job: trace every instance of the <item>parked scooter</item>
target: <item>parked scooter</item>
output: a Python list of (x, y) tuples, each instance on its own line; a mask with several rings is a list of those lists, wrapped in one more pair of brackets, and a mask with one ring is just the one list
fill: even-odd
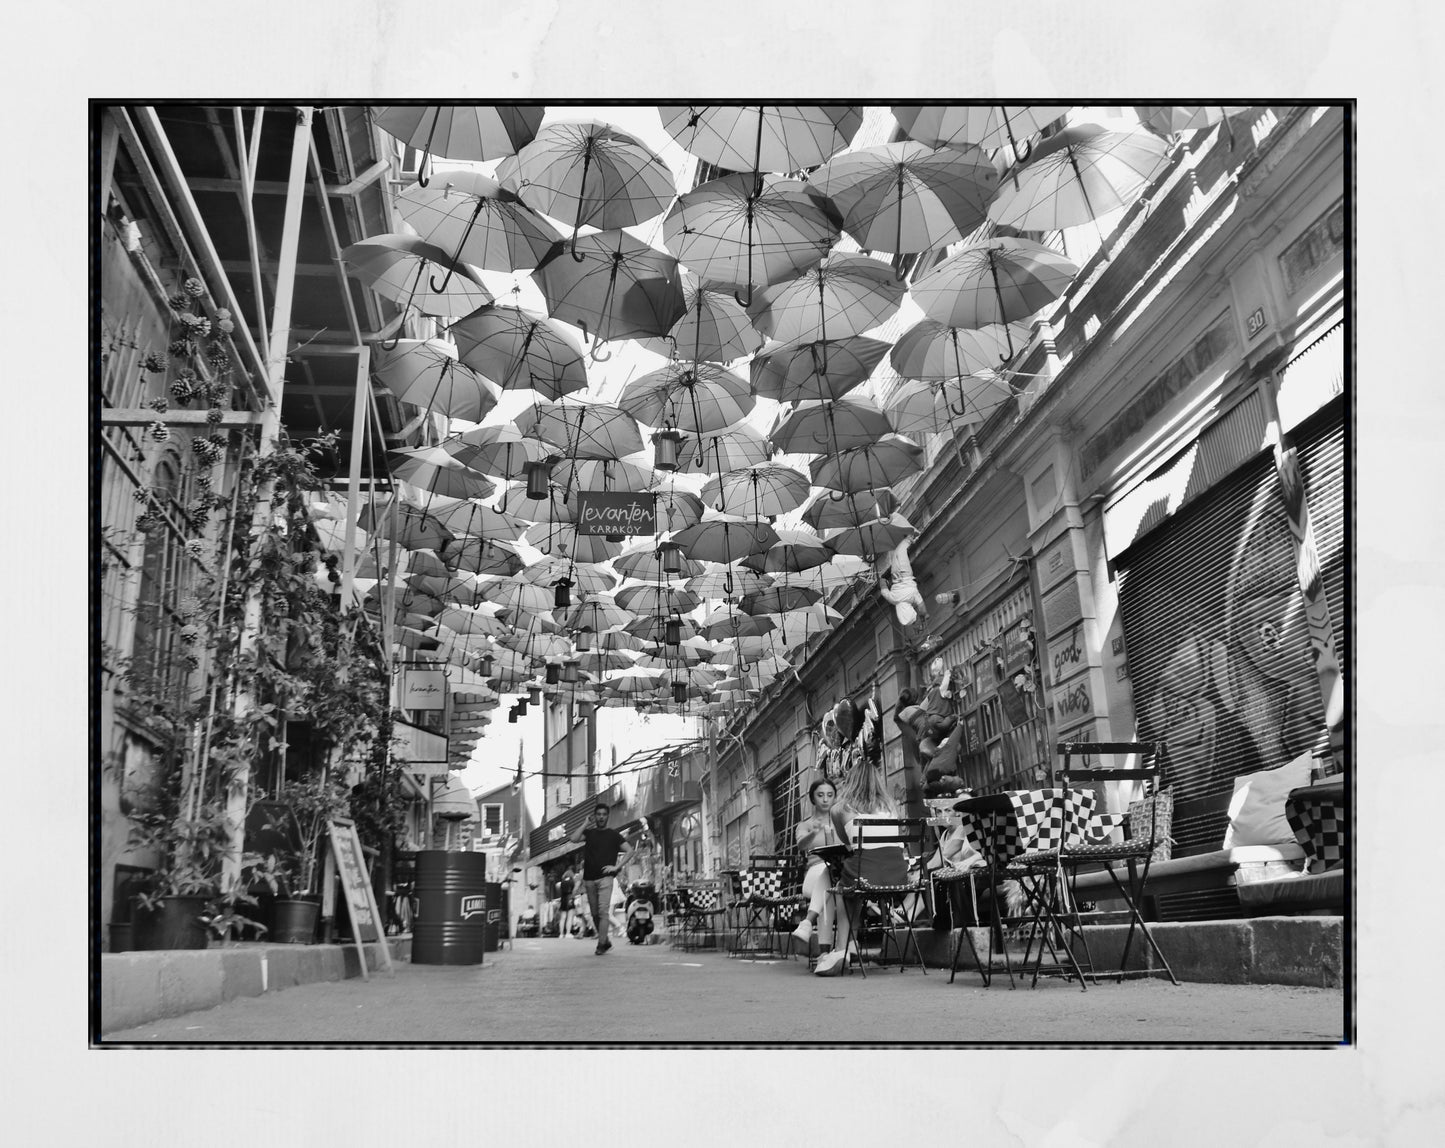
[(635, 881), (629, 889), (624, 910), (628, 942), (641, 945), (654, 930), (654, 915), (658, 907), (658, 897), (654, 884), (649, 881)]

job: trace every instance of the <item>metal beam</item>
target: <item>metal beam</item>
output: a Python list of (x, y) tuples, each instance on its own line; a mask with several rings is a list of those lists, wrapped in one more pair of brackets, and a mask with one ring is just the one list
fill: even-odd
[[(376, 182), (389, 170), (389, 162), (382, 160), (374, 163), (354, 179), (345, 184), (323, 183), (324, 193), (329, 196), (345, 197), (357, 194)], [(191, 191), (233, 194), (240, 190), (236, 181), (223, 177), (193, 177), (188, 178), (186, 182)], [(285, 195), (288, 186), (285, 181), (265, 180), (255, 180), (251, 189), (256, 194)]]
[(100, 421), (103, 426), (144, 426), (159, 420), (172, 427), (183, 426), (187, 427), (218, 426), (222, 428), (246, 428), (261, 425), (263, 418), (262, 412), (246, 411), (222, 411), (220, 423), (212, 423), (207, 417), (209, 412), (200, 410), (169, 410), (160, 412), (147, 408), (113, 408), (100, 411)]

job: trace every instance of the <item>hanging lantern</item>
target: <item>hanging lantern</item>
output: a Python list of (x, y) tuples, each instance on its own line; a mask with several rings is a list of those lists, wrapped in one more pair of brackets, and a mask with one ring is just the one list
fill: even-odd
[(671, 542), (666, 542), (659, 545), (658, 551), (661, 561), (661, 567), (664, 574), (675, 575), (682, 573), (681, 554), (681, 548), (678, 544)]
[(668, 428), (658, 432), (652, 436), (655, 451), (654, 465), (657, 470), (674, 471), (678, 469), (678, 456), (683, 437), (677, 430)]
[(571, 606), (570, 588), (574, 584), (566, 579), (560, 579), (554, 585), (554, 605), (558, 608), (567, 608)]
[(533, 684), (528, 686), (529, 703), (535, 705), (540, 704), (542, 692), (540, 685)]
[(560, 676), (562, 682), (567, 684), (576, 683), (579, 679), (579, 663), (575, 661), (565, 661), (561, 667)]
[(676, 646), (680, 644), (681, 640), (681, 623), (680, 619), (674, 617), (666, 620), (665, 625), (665, 644), (672, 646)]
[(507, 719), (509, 724), (516, 724), (519, 716), (518, 712), (515, 706), (514, 706), (509, 709)]
[(543, 500), (549, 497), (550, 474), (551, 466), (548, 462), (528, 462), (523, 465), (526, 484), (526, 497), (535, 500)]
[(484, 654), (479, 659), (477, 666), (477, 671), (480, 676), (485, 677), (490, 677), (493, 672), (493, 657), (489, 654)]
[(687, 686), (681, 682), (674, 682), (672, 688), (672, 694), (674, 702), (681, 705), (687, 701)]
[(592, 715), (593, 709), (593, 703), (589, 701), (584, 701), (579, 703), (578, 710), (580, 714), (583, 718), (588, 718)]
[(560, 679), (560, 668), (557, 664), (548, 662), (545, 667), (544, 676), (545, 683), (549, 685), (557, 684)]
[(527, 711), (528, 704), (528, 700), (524, 698), (519, 698), (514, 708), (519, 717), (525, 716)]
[(580, 652), (584, 652), (592, 649), (593, 645), (592, 640), (593, 636), (593, 632), (587, 629), (583, 629), (576, 632), (574, 641), (575, 649)]

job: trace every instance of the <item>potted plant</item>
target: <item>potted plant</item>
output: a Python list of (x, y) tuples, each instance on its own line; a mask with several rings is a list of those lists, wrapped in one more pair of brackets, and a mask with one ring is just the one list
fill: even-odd
[(295, 844), (294, 852), (273, 851), (256, 859), (250, 870), (251, 880), (265, 885), (273, 895), (271, 940), (282, 943), (309, 943), (313, 940), (320, 907), (319, 885), (322, 860), (330, 821), (349, 815), (349, 795), (347, 786), (327, 769), (283, 782), (273, 799), (281, 811), (280, 817), (269, 822), (266, 828), (286, 834)]

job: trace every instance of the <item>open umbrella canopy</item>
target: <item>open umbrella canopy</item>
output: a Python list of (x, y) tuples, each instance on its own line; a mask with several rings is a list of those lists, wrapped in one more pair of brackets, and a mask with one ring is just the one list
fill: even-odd
[(704, 513), (704, 506), (699, 496), (680, 488), (674, 483), (662, 481), (653, 485), (656, 496), (655, 506), (659, 533), (674, 533), (701, 520)]
[(1069, 112), (1068, 105), (991, 106), (985, 105), (897, 105), (890, 109), (908, 137), (931, 147), (954, 147), (972, 145), (989, 151), (1008, 146), (1015, 155), (1025, 154), (1026, 141)]
[[(671, 255), (651, 247), (626, 232), (617, 230), (588, 234), (569, 243), (557, 243), (532, 275), (546, 300), (550, 317), (583, 329), (584, 338), (593, 336), (597, 343), (614, 339), (665, 336), (686, 312), (677, 260)], [(594, 347), (593, 358), (603, 359)]]
[(761, 592), (771, 585), (769, 577), (741, 566), (727, 566), (713, 569), (689, 578), (685, 584), (688, 589), (703, 599), (739, 598), (748, 594)]
[(860, 396), (849, 396), (836, 401), (807, 401), (798, 403), (792, 413), (772, 432), (772, 443), (782, 452), (822, 454), (872, 444), (892, 429), (882, 411), (869, 400)]
[(461, 499), (486, 498), (495, 493), (496, 485), (484, 475), (463, 466), (450, 454), (440, 447), (425, 447), (417, 449), (388, 452), (388, 466), (392, 478), (409, 484), (423, 491)]
[(680, 545), (687, 556), (700, 560), (729, 564), (765, 550), (777, 541), (778, 535), (772, 526), (764, 522), (730, 517), (718, 517), (701, 521), (678, 532), (673, 540)]
[[(613, 565), (619, 574), (638, 580), (660, 582), (667, 580), (669, 575), (664, 569), (664, 553), (652, 539), (646, 539), (621, 553), (613, 561)], [(687, 578), (702, 572), (702, 564), (679, 553), (673, 556), (679, 569), (671, 577)]]
[(858, 493), (892, 487), (908, 476), (922, 471), (924, 450), (906, 438), (890, 434), (871, 444), (851, 448), (814, 461), (811, 465), (813, 482), (820, 487), (848, 493)]
[(420, 509), (395, 498), (385, 502), (363, 506), (358, 517), (358, 525), (376, 538), (394, 541), (399, 545), (411, 549), (440, 549), (452, 540), (453, 534), (431, 515)]
[(771, 619), (776, 626), (772, 635), (781, 649), (791, 649), (816, 634), (828, 632), (841, 618), (839, 612), (821, 602), (812, 606), (783, 613), (763, 616)]
[(1006, 380), (999, 375), (977, 375), (931, 382), (912, 381), (901, 387), (890, 396), (884, 411), (896, 433), (912, 436), (929, 433), (946, 433), (960, 441), (1015, 393)]
[(803, 522), (817, 530), (855, 526), (888, 513), (897, 503), (890, 491), (851, 494), (830, 490), (818, 489), (804, 509)]
[(664, 221), (663, 236), (669, 250), (702, 280), (744, 287), (782, 281), (819, 262), (839, 239), (838, 218), (832, 206), (811, 183), (779, 176), (735, 173), (703, 183), (678, 199)]
[[(992, 324), (978, 329), (948, 325), (926, 317), (903, 333), (888, 353), (890, 364), (905, 379), (937, 380), (993, 372), (1005, 356), (1006, 339), (1004, 327)], [(1021, 340), (1027, 339), (1027, 330), (1015, 323), (1013, 335)]]
[(697, 608), (701, 603), (700, 599), (681, 584), (661, 583), (643, 583), (624, 586), (615, 593), (614, 597), (617, 604), (635, 615), (660, 615), (664, 617), (677, 614), (686, 614)]
[(561, 235), (558, 231), (497, 181), (479, 172), (461, 170), (438, 173), (425, 186), (418, 184), (403, 190), (396, 198), (396, 209), (423, 240), (448, 252), (454, 260), (488, 270), (503, 272), (534, 269)]
[(854, 583), (871, 571), (871, 563), (858, 556), (835, 553), (827, 562), (799, 571), (778, 572), (771, 576), (775, 584), (781, 586), (804, 586), (818, 590), (825, 597), (836, 588)]
[(784, 402), (838, 399), (868, 379), (877, 365), (890, 350), (887, 342), (862, 336), (847, 337), (786, 347), (755, 357), (750, 364), (751, 383), (756, 396)]
[(477, 426), (443, 442), (443, 447), (463, 464), (475, 470), (505, 478), (519, 478), (523, 476), (525, 463), (542, 461), (555, 454), (554, 448), (540, 442), (533, 436), (526, 436), (511, 422)]
[(519, 573), (519, 577), (536, 585), (554, 588), (559, 581), (566, 581), (581, 595), (586, 595), (589, 602), (593, 596), (610, 592), (616, 585), (618, 580), (608, 567), (600, 563), (577, 561), (562, 555), (549, 555), (525, 567)]
[(436, 550), (429, 549), (403, 550), (400, 556), (409, 582), (413, 582), (420, 577), (426, 577), (446, 579), (451, 576)]
[(767, 461), (771, 455), (765, 436), (747, 424), (741, 424), (731, 429), (699, 437), (685, 435), (678, 451), (678, 474), (718, 474)]
[(547, 590), (515, 576), (490, 578), (479, 583), (478, 594), (485, 601), (490, 602), (509, 612), (509, 616), (518, 624), (518, 615), (549, 615), (554, 606), (554, 595)]
[(555, 611), (554, 617), (560, 614), (558, 621), (568, 630), (589, 630), (597, 633), (625, 625), (637, 617), (634, 612), (618, 604), (614, 593), (602, 591), (588, 593), (587, 599), (564, 610)]
[(466, 537), (479, 539), (512, 541), (517, 539), (528, 524), (525, 519), (473, 501), (463, 501), (435, 512), (436, 519), (449, 529), (461, 542)]
[(862, 123), (862, 109), (856, 106), (836, 105), (821, 106), (779, 105), (715, 106), (687, 105), (658, 107), (664, 129), (688, 152), (718, 167), (737, 172), (791, 172), (814, 167), (848, 145)]
[(645, 492), (655, 483), (657, 475), (650, 467), (622, 459), (581, 459), (561, 458), (551, 467), (551, 482), (565, 492), (588, 491)]
[(804, 570), (828, 562), (833, 554), (813, 530), (796, 527), (790, 528), (778, 527), (775, 532), (778, 541), (765, 549), (759, 548), (743, 560), (746, 566), (760, 573), (772, 573)]
[(467, 537), (458, 539), (448, 545), (441, 555), (449, 570), (476, 575), (499, 575), (506, 576), (517, 573), (522, 567), (521, 559), (509, 544), (500, 540), (484, 538)]
[(533, 664), (544, 659), (565, 657), (572, 653), (571, 642), (563, 636), (533, 629), (525, 630), (512, 629), (496, 639), (498, 646), (512, 650), (532, 660)]
[(620, 553), (621, 544), (599, 535), (579, 534), (574, 524), (543, 522), (529, 527), (523, 533), (522, 540), (545, 555), (564, 557), (577, 562), (606, 562)]
[[(463, 316), (492, 302), (493, 296), (473, 269), (452, 259), (449, 253), (416, 237), (397, 234), (371, 236), (342, 250), (342, 259), (359, 279), (377, 293), (405, 307), (415, 306), (422, 314), (447, 317)], [(440, 291), (432, 289), (434, 275), (444, 276)]]
[(998, 174), (991, 160), (977, 148), (932, 148), (911, 140), (862, 148), (840, 154), (811, 174), (810, 181), (831, 200), (841, 214), (844, 228), (864, 249), (898, 253), (917, 253), (961, 240), (984, 222), (986, 206), (998, 185)]
[(834, 252), (818, 265), (807, 270), (794, 279), (757, 290), (749, 308), (757, 329), (780, 343), (796, 344), (862, 334), (880, 325), (897, 312), (906, 289), (889, 264), (861, 255)]
[(711, 663), (717, 651), (713, 644), (698, 634), (674, 645), (656, 644), (647, 646), (643, 652), (675, 663), (690, 666), (707, 663)]
[(998, 194), (989, 206), (988, 217), (996, 223), (1027, 231), (1054, 231), (1092, 222), (1108, 212), (1131, 205), (1168, 161), (1169, 149), (1167, 142), (1145, 130), (1113, 131), (1096, 124), (1081, 124), (1064, 129), (1035, 146), (1026, 163), (1001, 184)]
[(681, 280), (686, 312), (666, 335), (673, 343), (679, 357), (724, 362), (750, 355), (763, 345), (765, 339), (753, 326), (745, 308), (736, 298), (731, 287), (702, 282), (696, 274), (684, 267)]
[(1249, 106), (1192, 105), (1180, 106), (1147, 105), (1133, 107), (1142, 125), (1162, 136), (1168, 138), (1183, 132), (1204, 130), (1250, 110)]
[(377, 377), (382, 380), (399, 400), (413, 404), (425, 411), (477, 423), (495, 407), (500, 397), (500, 391), (496, 384), (457, 361), (456, 349), (442, 340), (398, 341), (396, 348), (389, 352), (383, 346), (378, 353)]
[(804, 586), (775, 585), (754, 593), (744, 595), (738, 603), (740, 610), (749, 614), (777, 613), (808, 606), (820, 600), (822, 596), (820, 591)]
[(724, 605), (708, 613), (703, 619), (700, 630), (703, 636), (713, 640), (723, 640), (766, 635), (776, 627), (771, 618), (750, 615), (731, 605)]
[(511, 627), (497, 617), (497, 608), (489, 603), (479, 608), (453, 607), (445, 609), (437, 616), (438, 629), (462, 638), (494, 638), (510, 631)]
[(515, 420), (519, 430), (555, 447), (564, 457), (582, 459), (617, 459), (643, 449), (643, 442), (636, 421), (619, 407), (588, 396), (564, 396), (554, 400), (540, 400), (522, 411)]
[(750, 388), (748, 379), (718, 364), (704, 362), (676, 361), (627, 382), (617, 400), (618, 406), (642, 424), (660, 428), (678, 428), (699, 436), (723, 430), (740, 421), (755, 407), (756, 399)]
[(639, 224), (665, 211), (675, 195), (674, 176), (663, 160), (636, 136), (611, 125), (595, 121), (556, 122), (541, 127), (533, 140), (497, 168), (497, 178), (503, 185), (514, 189), (521, 199), (537, 211), (568, 224), (610, 230)]
[(514, 500), (510, 513), (528, 526), (537, 523), (576, 524), (579, 504), (575, 498), (563, 498), (563, 490), (554, 483), (549, 488), (548, 498), (542, 499), (523, 498)]
[[(966, 248), (947, 258), (913, 286), (912, 297), (928, 318), (946, 327), (979, 329), (994, 324), (1004, 325), (1027, 318), (1059, 297), (1079, 271), (1075, 264), (1051, 249), (1028, 240), (1000, 237)], [(1012, 334), (1005, 328), (1008, 351), (1004, 358), (1012, 355)]]
[(688, 617), (682, 616), (667, 617), (654, 614), (639, 617), (622, 628), (624, 634), (638, 640), (637, 649), (648, 643), (660, 643), (664, 641), (668, 624), (675, 623), (678, 627), (680, 640), (686, 640), (698, 635), (697, 623)]
[(572, 332), (544, 316), (511, 306), (486, 306), (467, 314), (450, 328), (462, 362), (497, 383), (503, 390), (528, 388), (551, 400), (587, 388), (588, 383), (582, 349)]
[(461, 104), (433, 106), (418, 105), (374, 106), (370, 109), (375, 124), (410, 146), (425, 152), (455, 160), (488, 161), (512, 155), (532, 141), (541, 125), (544, 110), (542, 106)]
[(801, 506), (808, 496), (810, 486), (808, 476), (790, 467), (768, 462), (728, 472), (709, 480), (702, 488), (701, 499), (723, 513), (745, 514), (755, 518), (768, 518), (786, 513)]
[(836, 554), (849, 554), (871, 559), (875, 555), (886, 554), (914, 533), (914, 527), (903, 514), (895, 514), (868, 521), (854, 527), (847, 527), (831, 532), (824, 537), (825, 544)]
[(601, 687), (604, 692), (619, 696), (632, 696), (651, 692), (664, 682), (664, 672), (659, 670), (643, 669), (633, 666), (621, 670), (610, 672), (601, 680)]
[(594, 675), (600, 675), (612, 671), (629, 668), (636, 662), (638, 655), (633, 652), (621, 650), (591, 649), (577, 654), (577, 660), (582, 670)]

